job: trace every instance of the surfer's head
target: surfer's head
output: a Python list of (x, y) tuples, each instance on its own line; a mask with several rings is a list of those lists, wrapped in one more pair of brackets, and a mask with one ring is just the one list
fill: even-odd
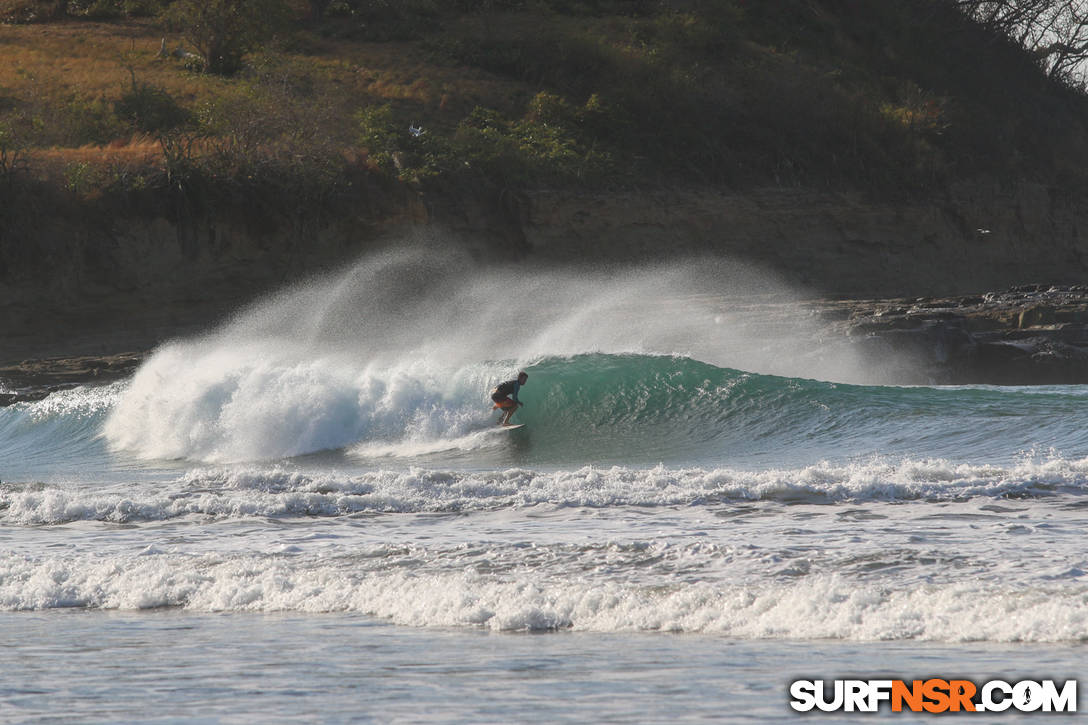
[(524, 385), (527, 380), (528, 376), (526, 372), (520, 371), (518, 374), (517, 378), (519, 385)]

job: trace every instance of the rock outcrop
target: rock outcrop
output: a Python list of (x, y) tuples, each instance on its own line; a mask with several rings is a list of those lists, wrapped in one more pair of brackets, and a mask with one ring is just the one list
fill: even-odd
[(821, 305), (821, 312), (836, 332), (847, 336), (874, 365), (885, 365), (895, 360), (899, 369), (890, 373), (901, 383), (976, 384), (1020, 385), (1027, 384), (1088, 384), (1088, 286), (1063, 286), (1031, 285), (979, 296), (848, 301)]

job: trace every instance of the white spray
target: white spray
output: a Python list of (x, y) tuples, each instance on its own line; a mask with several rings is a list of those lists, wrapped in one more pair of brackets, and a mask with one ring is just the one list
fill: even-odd
[(162, 346), (139, 371), (106, 423), (105, 433), (112, 447), (149, 459), (182, 458), (210, 461), (264, 460), (347, 446), (361, 441), (432, 440), (469, 435), (487, 421), (486, 390), (521, 366), (543, 358), (593, 352), (687, 355), (719, 366), (790, 376), (849, 379), (851, 370), (843, 356), (821, 360), (809, 321), (762, 311), (759, 302), (787, 303), (797, 296), (764, 272), (720, 261), (592, 271), (536, 270), (530, 264), (481, 268), (468, 256), (432, 247), (417, 247), (368, 256), (342, 273), (306, 283), (247, 308), (212, 334)]

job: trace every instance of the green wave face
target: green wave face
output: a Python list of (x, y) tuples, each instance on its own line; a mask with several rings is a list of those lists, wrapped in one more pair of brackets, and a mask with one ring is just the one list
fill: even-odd
[(634, 457), (643, 461), (656, 456), (683, 459), (705, 450), (706, 445), (723, 438), (739, 422), (752, 398), (753, 376), (683, 358), (624, 355), (582, 355), (567, 359), (547, 359), (527, 369), (531, 377), (519, 396), (526, 402), (514, 419), (527, 424), (536, 453), (567, 451), (573, 458), (599, 462), (613, 460), (618, 463)]
[(1088, 452), (1086, 389), (915, 388), (847, 385), (755, 374), (722, 368), (683, 357), (591, 354), (565, 358), (547, 358), (527, 369), (531, 376), (520, 397), (526, 402), (513, 421), (527, 424), (525, 450), (530, 461), (556, 463), (689, 463), (693, 465), (790, 465), (882, 455), (947, 456), (957, 460), (1010, 460), (1045, 445), (1075, 456)]

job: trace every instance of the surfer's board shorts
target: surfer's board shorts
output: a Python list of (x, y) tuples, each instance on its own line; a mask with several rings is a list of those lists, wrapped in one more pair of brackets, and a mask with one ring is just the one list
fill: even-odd
[(491, 398), (495, 404), (493, 408), (509, 409), (515, 407), (516, 403), (509, 397), (500, 393), (496, 390), (492, 392)]

